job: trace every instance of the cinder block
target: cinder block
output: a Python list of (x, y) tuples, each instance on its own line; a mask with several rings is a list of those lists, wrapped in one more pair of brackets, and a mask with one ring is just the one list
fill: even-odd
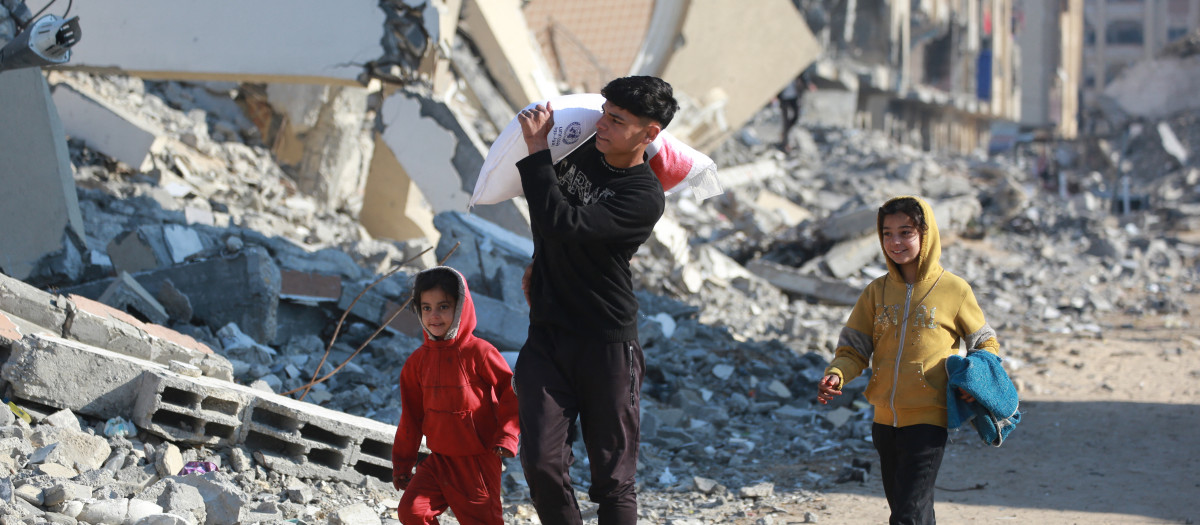
[(235, 384), (202, 377), (188, 377), (165, 370), (156, 370), (145, 374), (142, 378), (132, 420), (139, 427), (161, 437), (178, 442), (209, 445), (233, 445), (237, 440), (239, 427), (252, 398), (249, 393), (230, 387)]
[(256, 399), (243, 422), (240, 441), (255, 452), (270, 469), (289, 475), (304, 477), (332, 478), (357, 483), (368, 477), (391, 482), (390, 448), (395, 432), (394, 426), (328, 409), (308, 403), (281, 396), (263, 394)]
[(161, 365), (72, 341), (48, 335), (34, 334), (13, 345), (12, 355), (0, 371), (0, 377), (9, 382), (15, 397), (41, 404), (103, 419), (119, 416), (131, 419), (133, 406), (137, 396), (141, 376), (145, 371), (165, 369)]

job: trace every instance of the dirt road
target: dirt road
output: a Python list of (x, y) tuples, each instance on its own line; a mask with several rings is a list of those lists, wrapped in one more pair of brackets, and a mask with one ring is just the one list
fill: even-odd
[[(984, 446), (972, 430), (954, 432), (937, 482), (936, 511), (939, 523), (1128, 524), (1200, 523), (1200, 324), (1186, 314), (1141, 318), (1113, 314), (1100, 319), (1101, 334), (1092, 336), (1037, 333), (1009, 334), (1011, 354), (1024, 362), (1011, 374), (1022, 388), (1023, 420), (1001, 448)], [(887, 523), (888, 511), (877, 476), (877, 457), (867, 483), (850, 482), (822, 489), (823, 499), (798, 505), (775, 523), (802, 523), (805, 510), (816, 515), (820, 523), (847, 524)], [(1200, 296), (1190, 295), (1188, 301), (1192, 312), (1200, 311)]]

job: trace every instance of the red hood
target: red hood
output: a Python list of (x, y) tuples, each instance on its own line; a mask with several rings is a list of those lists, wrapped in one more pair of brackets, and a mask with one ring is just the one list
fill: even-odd
[[(476, 324), (476, 316), (473, 301), (465, 277), (455, 269), (447, 266), (438, 266), (424, 270), (419, 273), (436, 272), (449, 272), (453, 274), (459, 284), (458, 298), (455, 310), (454, 319), (446, 335), (446, 339), (438, 340), (432, 338), (422, 323), (425, 344), (432, 346), (457, 345), (464, 341), (472, 334)], [(413, 301), (414, 308), (420, 321), (419, 299), (414, 296)]]

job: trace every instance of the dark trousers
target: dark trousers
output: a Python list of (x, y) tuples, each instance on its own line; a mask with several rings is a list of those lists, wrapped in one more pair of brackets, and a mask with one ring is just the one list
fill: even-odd
[(591, 468), (592, 484), (589, 493), (591, 500), (599, 505), (598, 516), (600, 525), (634, 524), (637, 520), (635, 480), (640, 427), (640, 390), (644, 373), (643, 352), (637, 340), (618, 343), (597, 343), (554, 328), (531, 325), (528, 338), (519, 355), (514, 380), (518, 400), (521, 432), (520, 457), (533, 502), (542, 522), (547, 525), (583, 524), (571, 483), (569, 467), (573, 461), (571, 445), (572, 422), (578, 416)]
[(800, 102), (799, 98), (780, 98), (779, 101), (783, 125), (782, 123), (781, 146), (784, 150), (789, 149), (789, 137), (791, 129), (795, 125), (799, 118), (799, 106)]
[(882, 483), (891, 512), (889, 523), (893, 525), (903, 525), (934, 524), (934, 487), (947, 439), (947, 430), (943, 427), (925, 424), (908, 426), (899, 428), (875, 423), (871, 429), (874, 445), (880, 457)]

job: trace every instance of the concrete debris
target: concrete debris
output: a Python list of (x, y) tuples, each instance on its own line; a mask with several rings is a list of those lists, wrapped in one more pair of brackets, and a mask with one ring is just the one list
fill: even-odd
[(99, 297), (97, 301), (112, 307), (129, 313), (155, 324), (166, 324), (170, 317), (163, 306), (147, 291), (125, 271), (121, 271), (118, 276)]
[[(0, 516), (57, 523), (393, 523), (397, 494), (390, 486), (390, 446), (401, 410), (395, 382), (404, 361), (423, 341), (415, 316), (404, 308), (415, 272), (444, 260), (467, 276), (475, 298), (480, 334), (515, 360), (529, 324), (519, 278), (534, 253), (519, 206), (462, 213), (461, 205), (481, 158), (481, 135), (449, 105), (417, 90), (387, 91), (146, 80), (59, 70), (50, 79), (117, 115), (133, 106), (162, 141), (152, 148), (133, 137), (111, 146), (79, 136), (62, 155), (66, 177), (31, 180), (18, 169), (0, 210), (22, 209), (19, 196), (42, 195), (37, 207), (0, 238), (6, 249), (0, 264), (0, 388), (30, 419), (0, 409)], [(639, 504), (647, 523), (712, 523), (744, 518), (747, 504), (763, 509), (814, 500), (836, 483), (868, 480), (870, 463), (845, 465), (845, 456), (870, 456), (870, 407), (862, 400), (867, 377), (852, 380), (830, 407), (815, 405), (812, 393), (833, 353), (840, 329), (863, 286), (886, 271), (874, 230), (878, 204), (897, 194), (928, 197), (943, 232), (942, 264), (970, 282), (1013, 363), (1033, 361), (1026, 328), (1100, 337), (1097, 315), (1112, 311), (1183, 316), (1197, 277), (1200, 166), (1189, 149), (1200, 143), (1200, 114), (1186, 108), (1080, 146), (1082, 151), (1043, 174), (1028, 154), (989, 158), (932, 153), (894, 143), (883, 133), (809, 124), (794, 130), (792, 154), (760, 138), (778, 135), (780, 112), (768, 104), (741, 130), (710, 129), (734, 137), (715, 149), (727, 194), (701, 203), (673, 195), (653, 238), (631, 263), (641, 309), (639, 336), (645, 352)], [(416, 1), (385, 2), (387, 58), (370, 64), (375, 77), (408, 79), (443, 42), (430, 16), (457, 16), (457, 7)], [(506, 523), (536, 523), (519, 461), (511, 460), (503, 476)], [(511, 79), (488, 96), (491, 127), (506, 120), (502, 98), (537, 87)], [(408, 175), (375, 166), (362, 182), (367, 148), (373, 164), (389, 154)], [(104, 425), (115, 416), (134, 422), (134, 432), (109, 436)], [(386, 237), (361, 226), (373, 212), (389, 220)], [(473, 1), (469, 18), (489, 21), (504, 14)], [(5, 73), (3, 82), (43, 88), (44, 80)], [(340, 121), (337, 108), (376, 114), (367, 121)], [(586, 491), (591, 472), (579, 461), (570, 472)], [(468, 79), (474, 96), (486, 91), (487, 71)], [(216, 471), (181, 474), (192, 461), (212, 463)], [(719, 108), (722, 99), (715, 93), (692, 109)], [(795, 469), (778, 469), (778, 457), (795, 457)], [(368, 142), (363, 133), (378, 125), (387, 129)], [(8, 241), (18, 228), (36, 236)], [(472, 58), (455, 46), (455, 64)], [(578, 439), (574, 456), (587, 457)]]

